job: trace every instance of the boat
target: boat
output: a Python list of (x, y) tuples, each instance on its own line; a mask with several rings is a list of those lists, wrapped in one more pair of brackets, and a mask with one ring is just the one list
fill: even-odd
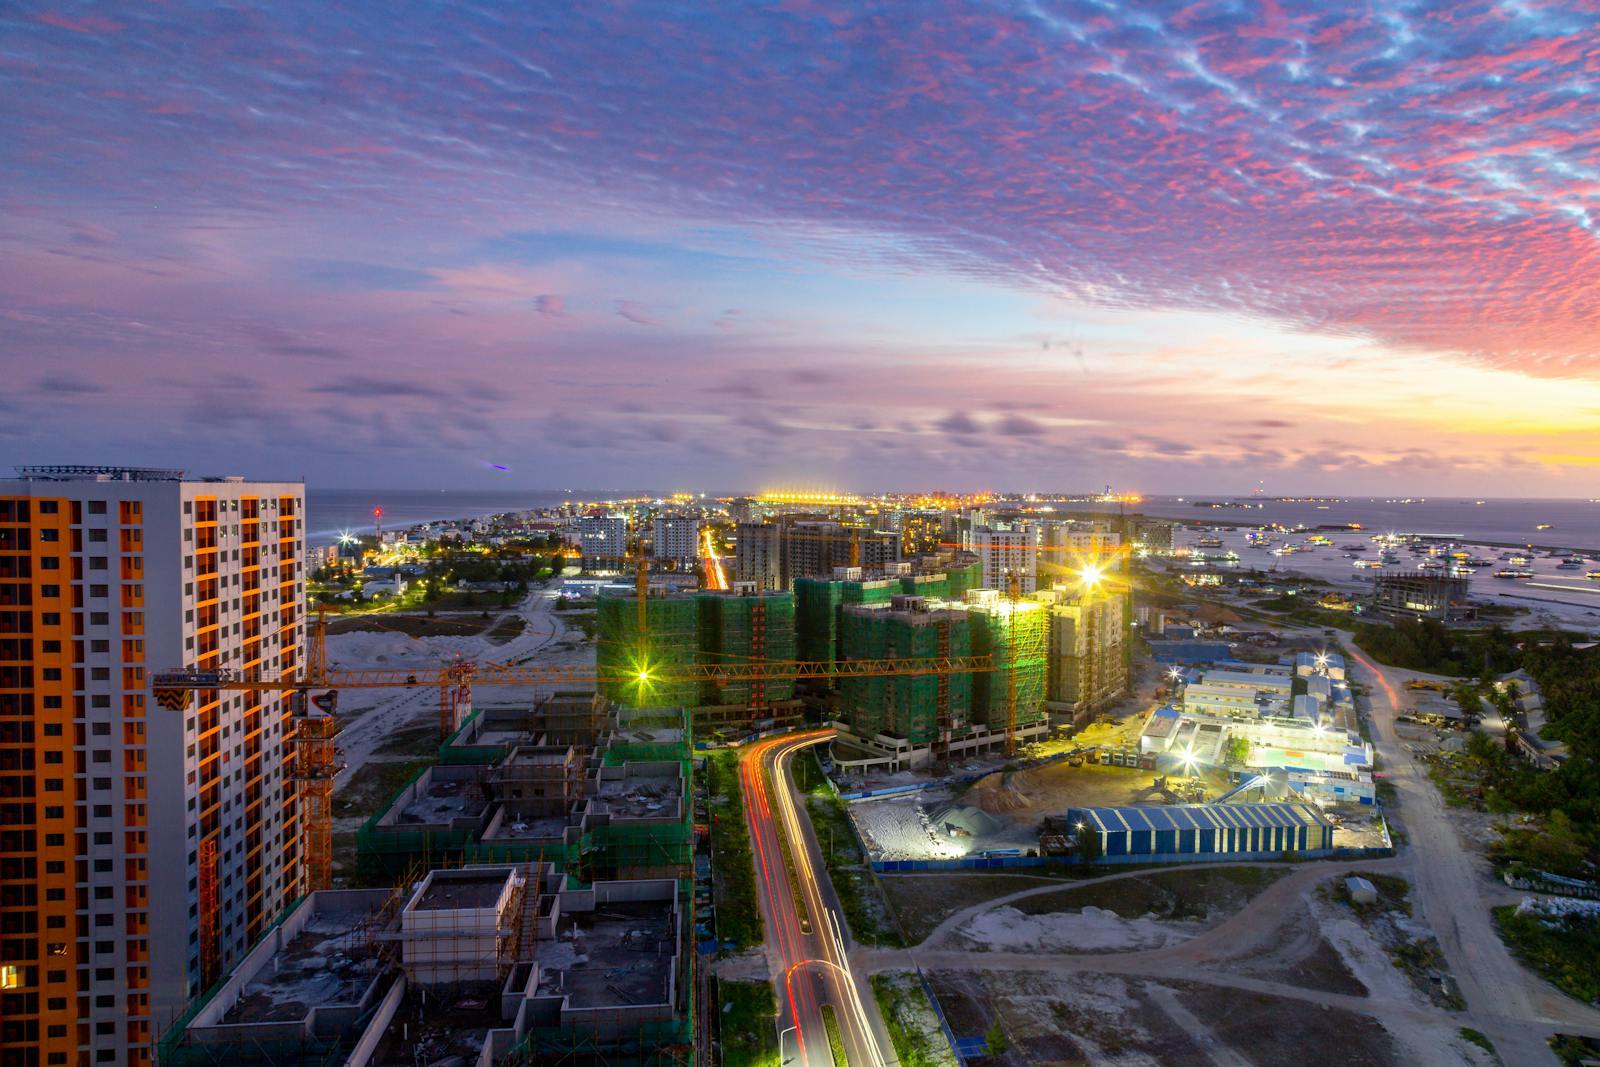
[(1547, 523), (1536, 524), (1535, 529), (1541, 531), (1553, 528), (1553, 524)]
[(1198, 538), (1195, 543), (1196, 547), (1207, 548), (1218, 548), (1223, 547), (1223, 543), (1222, 539), (1212, 536)]
[(1590, 580), (1596, 581), (1600, 581), (1600, 570), (1593, 570), (1586, 573), (1585, 577)]
[(1385, 564), (1380, 560), (1360, 558), (1353, 561), (1353, 566), (1359, 569), (1381, 569)]
[(1526, 568), (1530, 562), (1528, 557), (1519, 555), (1513, 555), (1508, 557), (1504, 557), (1511, 568)]
[(1468, 567), (1478, 568), (1479, 567), (1489, 567), (1494, 565), (1494, 561), (1481, 557), (1470, 557), (1465, 562)]
[(1558, 564), (1556, 569), (1563, 570), (1575, 570), (1581, 567), (1582, 563), (1567, 559)]
[(1513, 580), (1532, 578), (1534, 575), (1532, 571), (1520, 569), (1505, 569), (1494, 572), (1493, 577), (1498, 579)]

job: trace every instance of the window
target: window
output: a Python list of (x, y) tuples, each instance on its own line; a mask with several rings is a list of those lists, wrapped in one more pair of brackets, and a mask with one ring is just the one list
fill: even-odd
[(61, 681), (61, 668), (47, 668), (42, 669), (42, 676), (44, 681)]
[(89, 592), (90, 597), (94, 598), (105, 599), (108, 595), (108, 586), (104, 585), (90, 585)]
[(89, 558), (89, 570), (108, 570), (108, 558), (103, 556), (97, 556)]
[(90, 649), (91, 653), (100, 654), (109, 654), (109, 642), (104, 639), (97, 639), (90, 642)]
[(57, 585), (40, 585), (40, 594), (42, 598), (60, 598), (60, 587)]
[(59, 764), (63, 762), (63, 753), (59, 751), (46, 751), (44, 754), (44, 762), (47, 764)]
[(59, 542), (59, 530), (46, 528), (38, 531), (40, 542)]
[(109, 624), (109, 612), (90, 612), (90, 621), (91, 625), (104, 626)]
[(50, 819), (57, 819), (64, 818), (64, 807), (60, 806), (46, 806), (45, 811), (45, 818)]
[[(59, 514), (59, 505), (57, 501), (53, 500), (41, 500), (36, 503), (40, 514)], [(20, 521), (26, 521), (26, 515), (24, 514), (18, 517)]]
[(60, 570), (60, 560), (56, 557), (42, 557), (40, 561), (40, 569), (46, 571)]
[(88, 514), (100, 514), (102, 515), (107, 513), (107, 502), (102, 500), (97, 501), (88, 501)]
[(59, 626), (61, 623), (61, 617), (59, 613), (53, 612), (47, 612), (42, 614), (42, 624), (46, 626)]
[(92, 543), (100, 543), (107, 542), (108, 538), (108, 534), (106, 530), (102, 529), (92, 529), (88, 531), (88, 540)]

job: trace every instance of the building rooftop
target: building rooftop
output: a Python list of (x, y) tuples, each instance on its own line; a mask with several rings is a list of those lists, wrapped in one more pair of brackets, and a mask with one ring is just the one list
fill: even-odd
[(1294, 803), (1268, 803), (1264, 804), (1221, 804), (1171, 805), (1156, 807), (1114, 807), (1071, 809), (1069, 814), (1073, 819), (1086, 821), (1101, 831), (1155, 831), (1280, 826), (1328, 826), (1326, 818), (1312, 805)]
[(461, 869), (434, 871), (412, 906), (413, 910), (479, 909), (494, 906), (499, 900), (511, 875), (510, 868), (492, 868), (484, 870)]
[(482, 814), (487, 806), (480, 783), (467, 779), (441, 779), (435, 776), (419, 794), (400, 811), (397, 822), (401, 824), (434, 824), (447, 823), (458, 818), (474, 818)]
[(337, 912), (330, 914), (319, 912), (272, 958), (272, 962), (242, 988), (238, 999), (219, 1021), (224, 1024), (290, 1021), (303, 1019), (313, 1007), (357, 1003), (380, 972), (379, 961), (352, 914)]
[(672, 900), (600, 903), (595, 910), (563, 918), (554, 942), (539, 942), (537, 956), (541, 971), (538, 993), (544, 995), (565, 994), (572, 1008), (586, 1008), (667, 1003), (677, 944), (673, 923)]

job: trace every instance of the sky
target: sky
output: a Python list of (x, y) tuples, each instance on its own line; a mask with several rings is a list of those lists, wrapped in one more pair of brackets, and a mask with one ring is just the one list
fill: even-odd
[(1593, 497), (1600, 494), (1600, 15), (1595, 3), (916, 3), (234, 4), (36, 4), (3, 0), (0, 20), (0, 463), (135, 463), (358, 487), (1063, 490), (1404, 493)]

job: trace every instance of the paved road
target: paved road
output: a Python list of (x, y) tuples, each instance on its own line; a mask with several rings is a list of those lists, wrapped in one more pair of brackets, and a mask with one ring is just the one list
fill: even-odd
[[(852, 972), (846, 942), (847, 932), (808, 817), (800, 804), (790, 771), (793, 755), (832, 736), (832, 731), (812, 731), (766, 739), (749, 746), (741, 760), (740, 771), (755, 857), (758, 890), (767, 931), (766, 947), (779, 1001), (778, 1025), (784, 1063), (804, 1067), (832, 1067), (833, 1061), (821, 1008), (831, 1004), (848, 1062), (854, 1067), (883, 1067), (896, 1061), (866, 980)], [(786, 864), (783, 839), (792, 843), (793, 870)]]

